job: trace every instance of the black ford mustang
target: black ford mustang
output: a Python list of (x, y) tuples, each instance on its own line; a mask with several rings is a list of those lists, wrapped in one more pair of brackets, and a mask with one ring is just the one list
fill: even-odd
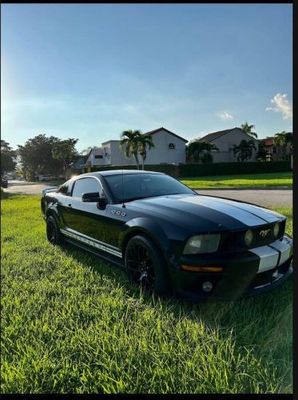
[(197, 194), (174, 178), (161, 173), (131, 170), (113, 170), (83, 174), (69, 180), (58, 188), (44, 189), (41, 201), (41, 207), (46, 223), (47, 239), (55, 245), (67, 240), (108, 260), (125, 267), (130, 280), (154, 290), (157, 294), (171, 294), (194, 300), (198, 299), (219, 298), (231, 300), (246, 295), (263, 292), (279, 285), (292, 273), (292, 239), (284, 234), (285, 230), (286, 218), (278, 213), (247, 203)]

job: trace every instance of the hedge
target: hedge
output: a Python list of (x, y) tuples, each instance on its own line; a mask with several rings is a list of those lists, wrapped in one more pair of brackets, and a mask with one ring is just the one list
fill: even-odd
[(226, 175), (243, 174), (258, 173), (283, 172), (290, 171), (291, 169), (290, 161), (280, 161), (276, 162), (238, 162), (222, 163), (200, 164), (185, 164), (179, 166), (179, 177), (185, 177), (207, 176)]
[[(277, 161), (275, 162), (239, 162), (221, 163), (199, 164), (180, 164), (180, 166), (168, 164), (150, 165), (145, 165), (145, 170), (149, 170), (159, 172), (163, 172), (170, 175), (181, 178), (188, 177), (210, 176), (225, 175), (244, 174), (257, 173), (284, 172), (292, 170), (290, 161)], [(122, 169), (138, 169), (133, 165), (125, 165), (121, 166), (93, 167), (84, 168), (82, 172), (89, 172)]]

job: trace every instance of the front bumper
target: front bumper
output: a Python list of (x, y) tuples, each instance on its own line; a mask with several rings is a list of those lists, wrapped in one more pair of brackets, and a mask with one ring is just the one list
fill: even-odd
[[(217, 299), (231, 301), (243, 296), (249, 296), (259, 294), (273, 289), (280, 285), (291, 275), (293, 270), (292, 263), (293, 243), (291, 238), (285, 235), (282, 239), (274, 242), (269, 245), (248, 250), (244, 252), (224, 255), (219, 258), (206, 258), (202, 257), (195, 260), (184, 257), (183, 262), (188, 264), (204, 266), (222, 266), (222, 272), (190, 272), (175, 268), (171, 268), (171, 278), (176, 295), (190, 300)], [(202, 287), (204, 282), (211, 282), (212, 288), (209, 292), (205, 292)]]

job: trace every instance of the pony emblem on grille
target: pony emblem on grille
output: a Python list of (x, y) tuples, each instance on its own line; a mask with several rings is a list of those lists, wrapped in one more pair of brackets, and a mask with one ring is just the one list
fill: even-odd
[(259, 232), (259, 235), (263, 238), (265, 238), (268, 234), (270, 231), (270, 229), (266, 229), (268, 230), (263, 230)]

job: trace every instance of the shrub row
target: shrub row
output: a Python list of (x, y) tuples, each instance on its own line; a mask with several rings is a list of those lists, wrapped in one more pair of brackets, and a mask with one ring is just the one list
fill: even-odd
[[(170, 175), (182, 178), (185, 177), (211, 176), (220, 175), (246, 174), (255, 173), (285, 172), (291, 170), (291, 166), (290, 161), (280, 161), (276, 162), (236, 162), (222, 163), (200, 164), (180, 164), (179, 166), (170, 164), (150, 165), (145, 165), (145, 170), (149, 170), (159, 172), (163, 172)], [(82, 172), (88, 172), (101, 171), (115, 169), (136, 169), (136, 166), (132, 165), (125, 165), (121, 166), (94, 167), (84, 168)]]

